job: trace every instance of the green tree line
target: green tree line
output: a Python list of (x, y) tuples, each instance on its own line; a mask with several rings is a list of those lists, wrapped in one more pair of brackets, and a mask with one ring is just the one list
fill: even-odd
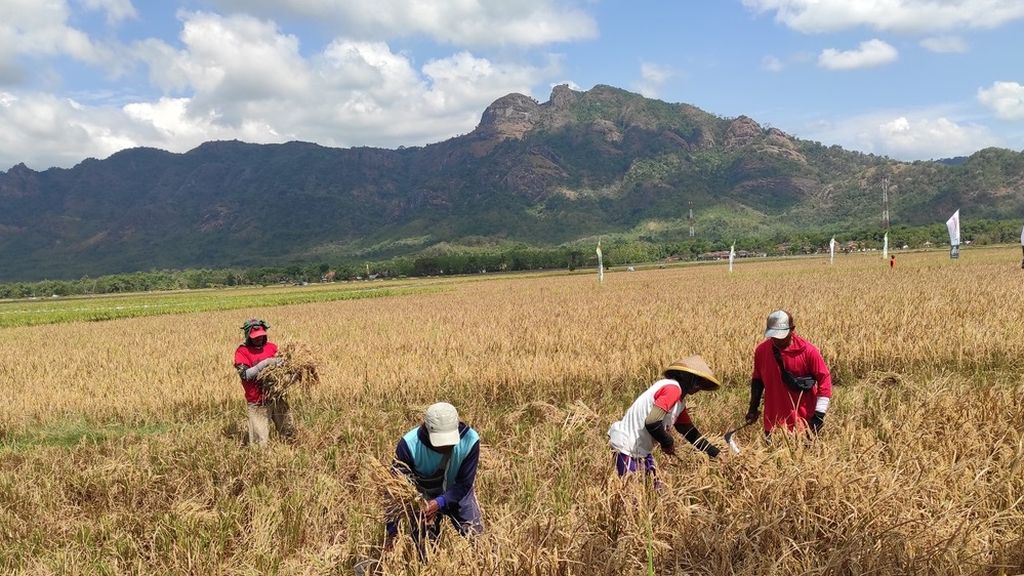
[[(200, 269), (144, 271), (75, 279), (0, 283), (0, 299), (101, 294), (283, 284), (297, 284), (326, 281), (351, 281), (368, 279), (471, 274), (536, 270), (592, 268), (597, 266), (596, 246), (577, 244), (552, 248), (518, 247), (488, 250), (477, 249), (434, 255), (408, 256), (373, 262), (298, 263), (285, 266), (268, 266), (252, 268)], [(694, 238), (670, 241), (643, 237), (634, 239), (616, 239), (602, 244), (604, 266), (609, 268), (667, 259), (694, 260), (710, 252), (728, 250), (731, 243), (721, 240)], [(876, 227), (838, 231), (776, 232), (764, 237), (736, 238), (736, 250), (776, 255), (827, 252), (829, 239), (834, 235), (842, 245), (852, 241), (864, 246), (880, 247), (884, 232)], [(963, 223), (962, 239), (977, 245), (1016, 242), (1020, 236), (1020, 222), (1001, 220), (973, 220)], [(904, 246), (915, 248), (948, 244), (947, 228), (941, 223), (924, 226), (894, 226), (889, 231), (889, 246), (895, 249)]]

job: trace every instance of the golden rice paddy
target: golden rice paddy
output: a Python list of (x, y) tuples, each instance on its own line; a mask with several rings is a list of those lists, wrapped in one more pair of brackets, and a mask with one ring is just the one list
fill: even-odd
[[(722, 264), (608, 273), (600, 286), (594, 274), (513, 276), (454, 282), (444, 290), (380, 298), (0, 329), (0, 572), (20, 574), (708, 574), (1024, 574), (1024, 276), (1016, 247), (964, 251), (957, 262), (940, 252), (901, 254), (894, 270), (874, 254), (773, 261), (739, 261), (731, 275)], [(695, 395), (689, 403), (697, 427), (722, 448), (722, 434), (743, 421), (753, 348), (761, 340), (765, 315), (776, 307), (791, 310), (801, 334), (820, 348), (835, 377), (834, 397), (821, 438), (813, 445), (793, 438), (766, 445), (752, 426), (737, 435), (744, 452), (711, 461), (681, 442), (678, 460), (656, 453), (665, 490), (656, 493), (641, 478), (625, 483), (615, 477), (605, 431), (670, 360), (701, 353), (724, 384), (720, 391)], [(448, 530), (422, 563), (407, 540), (383, 554), (381, 475), (369, 470), (389, 461), (399, 437), (416, 424), (426, 404), (449, 400), (480, 433), (484, 447), (476, 486), (487, 531), (470, 543)], [(243, 392), (231, 364), (242, 318), (266, 317), (271, 340), (304, 342), (316, 351), (318, 384), (289, 393), (300, 437), (294, 446), (275, 442), (265, 451), (241, 447), (233, 433), (244, 420)]]

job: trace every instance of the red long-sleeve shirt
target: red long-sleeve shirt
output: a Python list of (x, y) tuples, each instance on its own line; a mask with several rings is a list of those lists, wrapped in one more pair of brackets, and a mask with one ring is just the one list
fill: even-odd
[[(237, 347), (234, 357), (234, 363), (235, 367), (243, 366), (246, 368), (251, 368), (264, 359), (274, 357), (277, 352), (277, 345), (268, 341), (262, 348), (258, 348), (251, 346), (241, 345)], [(242, 384), (247, 402), (257, 404), (262, 402), (264, 398), (262, 389), (257, 380), (247, 380), (243, 379)]]
[(752, 378), (761, 380), (764, 385), (764, 428), (767, 433), (778, 426), (783, 426), (790, 430), (806, 427), (806, 422), (814, 413), (818, 397), (832, 397), (832, 384), (830, 372), (820, 352), (815, 346), (794, 333), (790, 345), (785, 349), (780, 351), (786, 369), (794, 376), (813, 376), (818, 383), (809, 391), (801, 393), (790, 389), (784, 382), (777, 362), (772, 351), (773, 342), (770, 337), (757, 346), (754, 353), (754, 366)]

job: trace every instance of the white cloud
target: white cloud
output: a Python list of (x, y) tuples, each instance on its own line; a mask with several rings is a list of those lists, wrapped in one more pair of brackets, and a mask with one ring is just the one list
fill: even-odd
[(104, 66), (116, 73), (122, 72), (127, 59), (117, 44), (93, 41), (88, 34), (68, 24), (71, 17), (69, 5), (63, 1), (34, 1), (4, 2), (3, 16), (0, 20), (0, 69), (13, 70), (17, 68), (16, 58), (20, 56), (37, 57), (65, 56), (87, 64)]
[(155, 102), (144, 102), (125, 105), (123, 111), (128, 119), (141, 125), (151, 127), (159, 133), (159, 137), (168, 142), (182, 142), (186, 148), (197, 145), (220, 131), (216, 125), (214, 117), (190, 115), (188, 111), (189, 98), (162, 98)]
[(939, 36), (925, 38), (920, 41), (921, 46), (932, 52), (939, 53), (962, 53), (967, 52), (968, 48), (967, 44), (961, 37), (955, 36)]
[(762, 69), (771, 72), (781, 72), (784, 68), (783, 62), (777, 57), (771, 55), (767, 55), (762, 58), (761, 65)]
[(1001, 141), (987, 126), (951, 119), (949, 109), (927, 109), (901, 112), (877, 112), (833, 121), (817, 122), (800, 132), (800, 136), (822, 142), (828, 145), (837, 144), (849, 149), (889, 156), (902, 160), (924, 160), (969, 155), (985, 147), (1001, 145)]
[[(24, 77), (24, 71), (18, 66), (13, 47), (10, 42), (6, 42), (0, 37), (0, 87), (7, 85), (12, 85), (21, 81)], [(0, 31), (1, 36), (3, 31)]]
[(582, 91), (583, 89), (576, 83), (570, 80), (563, 80), (550, 83), (548, 87), (553, 88), (560, 85), (567, 85), (571, 90), (576, 91)]
[(299, 17), (332, 27), (336, 33), (355, 38), (367, 38), (425, 36), (439, 42), (468, 46), (514, 45), (531, 46), (595, 38), (598, 32), (596, 21), (590, 14), (568, 3), (555, 0), (475, 1), (457, 0), (434, 0), (427, 2), (419, 0), (211, 0), (211, 4), (227, 9), (242, 11), (272, 18)]
[(165, 90), (195, 91), (194, 106), (224, 111), (226, 122), (239, 121), (242, 110), (235, 107), (253, 101), (296, 98), (308, 93), (313, 80), (307, 63), (299, 53), (299, 40), (293, 36), (280, 33), (274, 24), (243, 15), (227, 17), (203, 13), (183, 13), (184, 25), (180, 37), (185, 49), (178, 51), (158, 40), (150, 40), (139, 45), (139, 55), (149, 66), (152, 79)]
[(993, 110), (999, 118), (1006, 120), (1024, 120), (1024, 85), (1015, 82), (995, 81), (990, 88), (978, 88), (977, 97), (980, 103)]
[[(138, 44), (135, 48), (149, 68), (152, 81), (167, 91), (163, 99), (136, 99), (121, 107), (77, 104), (46, 94), (8, 93), (16, 102), (0, 110), (0, 170), (23, 160), (32, 167), (68, 166), (88, 156), (103, 158), (123, 146), (150, 146), (182, 153), (207, 140), (235, 138), (260, 143), (300, 140), (341, 147), (359, 145), (389, 147), (427, 144), (472, 131), (486, 106), (512, 91), (530, 95), (531, 85), (563, 76), (558, 56), (536, 66), (493, 61), (462, 51), (417, 66), (408, 55), (392, 51), (387, 43), (336, 39), (314, 55), (301, 53), (298, 39), (279, 30), (273, 23), (246, 16), (223, 16), (182, 12), (181, 48), (153, 39)], [(74, 133), (65, 139), (61, 127)]]
[(0, 123), (5, 129), (0, 131), (0, 160), (5, 168), (22, 161), (34, 167), (45, 168), (53, 165), (70, 166), (89, 156), (106, 156), (126, 147), (136, 145), (138, 140), (132, 137), (131, 130), (124, 130), (119, 125), (123, 123), (119, 111), (90, 108), (68, 99), (40, 93), (15, 94), (8, 92), (0, 94)]
[(137, 13), (131, 1), (132, 0), (78, 0), (87, 8), (93, 10), (99, 10), (105, 12), (107, 20), (109, 24), (115, 24), (124, 20), (137, 18)]
[(640, 72), (640, 81), (634, 85), (634, 89), (641, 94), (649, 98), (657, 98), (660, 90), (669, 79), (675, 75), (675, 72), (669, 67), (647, 62), (642, 62)]
[(789, 27), (804, 33), (831, 32), (864, 26), (886, 31), (919, 33), (967, 28), (994, 28), (1024, 17), (1024, 3), (1019, 0), (742, 0), (745, 6), (759, 12), (771, 12), (775, 14), (775, 19)]
[(826, 49), (818, 56), (818, 63), (821, 67), (834, 70), (845, 70), (880, 66), (894, 61), (899, 57), (896, 49), (885, 42), (878, 39), (874, 39), (860, 43), (858, 50), (838, 51), (834, 49)]

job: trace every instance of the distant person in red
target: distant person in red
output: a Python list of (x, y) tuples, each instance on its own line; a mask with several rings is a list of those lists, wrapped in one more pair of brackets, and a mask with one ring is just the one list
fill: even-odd
[(830, 372), (817, 348), (795, 333), (795, 322), (791, 314), (784, 310), (777, 310), (768, 315), (764, 341), (756, 347), (754, 354), (754, 365), (751, 383), (751, 395), (746, 421), (750, 424), (758, 419), (761, 400), (764, 395), (764, 414), (763, 423), (766, 436), (779, 426), (789, 431), (804, 430), (817, 434), (823, 426), (832, 395), (832, 382)]
[(268, 367), (281, 364), (284, 360), (276, 355), (278, 347), (267, 339), (267, 330), (270, 325), (260, 319), (253, 318), (246, 321), (242, 328), (245, 335), (245, 342), (237, 347), (234, 357), (234, 365), (241, 379), (247, 404), (248, 426), (248, 440), (250, 445), (265, 446), (269, 439), (269, 425), (272, 420), (279, 434), (288, 441), (294, 438), (295, 432), (290, 410), (286, 400), (282, 398), (271, 399), (266, 397), (260, 378), (261, 372)]
[(895, 255), (890, 255), (889, 262), (889, 264), (890, 268), (894, 268), (895, 264)]

